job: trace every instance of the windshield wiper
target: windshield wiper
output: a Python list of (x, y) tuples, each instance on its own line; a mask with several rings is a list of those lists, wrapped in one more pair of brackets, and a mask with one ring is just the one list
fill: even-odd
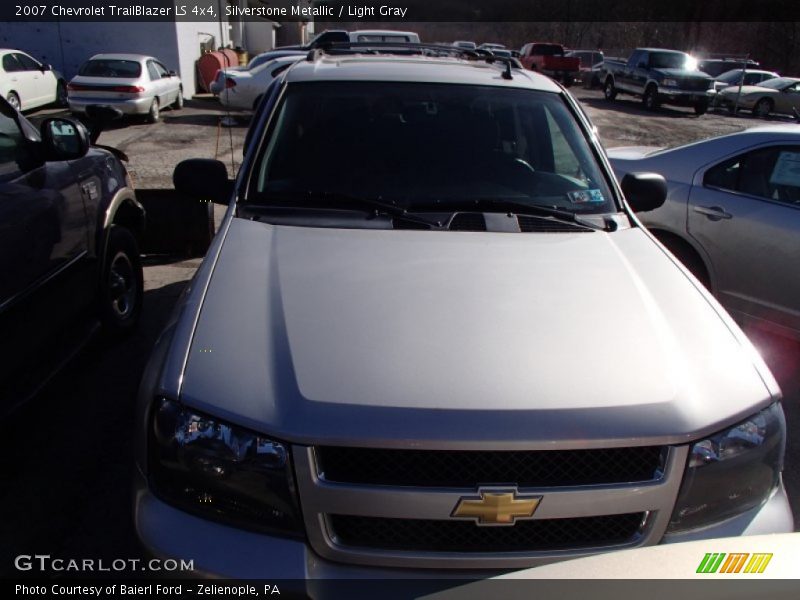
[(428, 228), (442, 228), (442, 223), (438, 221), (434, 222), (408, 213), (406, 208), (377, 199), (350, 195), (337, 192), (319, 191), (310, 191), (286, 194), (268, 195), (263, 204), (270, 204), (272, 200), (277, 200), (276, 206), (287, 208), (298, 206), (325, 209), (350, 209), (361, 210), (369, 213), (371, 217), (386, 216), (401, 220), (426, 226)]
[(563, 221), (575, 223), (596, 229), (605, 229), (594, 223), (585, 221), (580, 214), (552, 206), (540, 204), (530, 204), (525, 202), (500, 198), (480, 198), (476, 199), (438, 201), (429, 203), (411, 205), (409, 209), (414, 210), (428, 208), (445, 211), (472, 210), (488, 210), (492, 212), (506, 212), (518, 215), (546, 217), (551, 217)]

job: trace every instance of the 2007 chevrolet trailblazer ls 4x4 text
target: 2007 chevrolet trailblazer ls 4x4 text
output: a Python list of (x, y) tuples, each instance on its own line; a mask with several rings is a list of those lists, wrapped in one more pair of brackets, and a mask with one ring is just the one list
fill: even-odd
[(345, 47), (316, 52), (287, 69), (268, 89), (251, 126), (246, 159), (232, 188), (222, 164), (197, 158), (177, 165), (174, 182), (181, 191), (230, 204), (222, 227), (154, 351), (139, 393), (135, 506), (136, 532), (153, 555), (191, 559), (200, 573), (247, 578), (405, 577), (433, 573), (479, 575), (616, 549), (710, 537), (792, 531), (793, 523), (781, 479), (786, 429), (777, 384), (739, 328), (705, 289), (639, 223), (633, 212), (655, 208), (665, 200), (665, 182), (657, 174), (628, 174), (619, 187), (586, 116), (562, 87), (509, 61), (428, 50), (357, 49)]

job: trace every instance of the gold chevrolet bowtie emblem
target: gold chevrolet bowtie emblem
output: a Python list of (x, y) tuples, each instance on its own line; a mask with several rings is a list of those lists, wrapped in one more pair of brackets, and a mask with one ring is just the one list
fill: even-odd
[(455, 518), (470, 518), (475, 520), (478, 525), (513, 525), (516, 518), (530, 518), (541, 501), (541, 496), (519, 496), (515, 490), (503, 489), (504, 490), (482, 488), (478, 490), (479, 497), (461, 497), (451, 515)]

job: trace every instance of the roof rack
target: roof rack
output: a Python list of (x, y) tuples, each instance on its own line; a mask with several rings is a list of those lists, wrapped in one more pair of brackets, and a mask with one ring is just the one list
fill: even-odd
[(442, 56), (451, 55), (470, 60), (477, 60), (492, 64), (496, 62), (504, 65), (505, 69), (502, 76), (506, 79), (512, 79), (511, 68), (523, 69), (522, 65), (517, 58), (497, 56), (489, 50), (483, 49), (468, 49), (445, 45), (397, 42), (330, 42), (322, 44), (308, 53), (306, 59), (309, 63), (316, 61), (323, 55), (387, 54), (398, 55)]

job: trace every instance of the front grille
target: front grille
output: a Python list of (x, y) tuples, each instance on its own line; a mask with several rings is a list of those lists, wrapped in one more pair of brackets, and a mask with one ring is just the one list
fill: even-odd
[(328, 515), (333, 541), (342, 546), (410, 551), (447, 552), (513, 552), (566, 550), (615, 545), (632, 542), (642, 528), (647, 513), (630, 513), (626, 514), (573, 518), (517, 521), (514, 526), (477, 526), (474, 522), (413, 519), (399, 519), (336, 515)]
[(709, 81), (705, 79), (687, 78), (677, 80), (681, 89), (689, 91), (705, 91), (709, 89)]
[(663, 471), (667, 448), (656, 446), (579, 450), (547, 451), (446, 451), (371, 449), (326, 446), (315, 449), (319, 473), (326, 481), (373, 485), (475, 488), (479, 484), (511, 484), (521, 487), (551, 487), (639, 482), (657, 480)]

